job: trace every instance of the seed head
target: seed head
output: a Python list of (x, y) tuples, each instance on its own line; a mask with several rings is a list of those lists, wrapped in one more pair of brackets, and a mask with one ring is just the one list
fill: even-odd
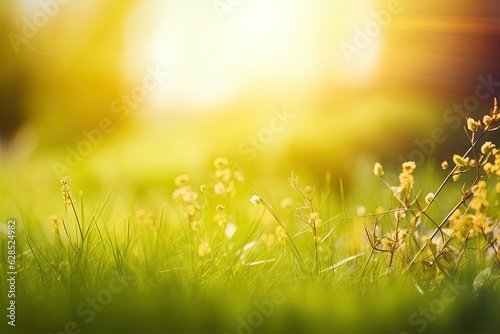
[(468, 157), (464, 158), (461, 156), (457, 154), (454, 154), (453, 157), (453, 161), (457, 166), (462, 167), (467, 167), (469, 163), (469, 159)]
[(496, 146), (490, 141), (486, 141), (481, 147), (481, 153), (485, 155), (491, 152), (495, 149)]
[(409, 161), (402, 164), (402, 169), (403, 173), (408, 174), (410, 174), (415, 170), (416, 166), (415, 162), (411, 161)]
[(467, 128), (472, 132), (476, 132), (479, 128), (481, 125), (480, 121), (476, 121), (472, 118), (468, 117), (467, 120)]
[(71, 196), (69, 182), (70, 184), (71, 180), (69, 176), (63, 176), (60, 182), (62, 185), (61, 189), (63, 198), (64, 198), (65, 202), (67, 205), (71, 205), (72, 203), (72, 198)]
[(382, 165), (378, 162), (376, 162), (374, 166), (374, 172), (375, 176), (380, 176), (380, 177), (384, 175), (384, 171)]

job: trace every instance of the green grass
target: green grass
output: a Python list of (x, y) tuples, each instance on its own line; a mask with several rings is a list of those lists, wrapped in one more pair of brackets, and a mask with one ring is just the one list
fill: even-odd
[[(211, 172), (202, 183), (181, 175), (167, 184), (138, 192), (119, 185), (88, 189), (76, 179), (63, 181), (62, 198), (57, 184), (42, 180), (37, 188), (27, 192), (22, 179), (18, 183), (4, 175), (1, 193), (11, 199), (2, 203), (2, 211), (16, 219), (16, 327), (1, 325), (10, 333), (294, 333), (498, 333), (499, 271), (499, 214), (498, 175), (488, 175), (485, 162), (500, 171), (500, 151), (481, 151), (485, 134), (496, 130), (493, 124), (470, 135), (471, 149), (464, 155), (479, 162), (465, 164), (459, 159), (449, 160), (449, 169), (439, 171), (439, 164), (430, 162), (424, 166), (403, 165), (397, 184), (374, 174), (372, 165), (364, 167), (346, 190), (342, 184), (333, 190), (331, 175), (319, 181), (295, 174), (270, 181), (252, 183), (244, 178), (245, 172), (221, 157), (216, 160)], [(1, 233), (2, 282), (7, 281), (7, 242), (15, 237), (6, 230)], [(2, 284), (0, 290), (3, 309), (7, 306), (8, 285)], [(391, 186), (402, 187), (396, 197)], [(460, 180), (451, 179), (460, 174)]]

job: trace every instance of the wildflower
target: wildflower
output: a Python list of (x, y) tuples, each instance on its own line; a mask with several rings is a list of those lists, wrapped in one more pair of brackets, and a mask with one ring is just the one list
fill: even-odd
[(431, 192), (427, 194), (425, 198), (426, 203), (429, 204), (434, 200), (435, 194)]
[(234, 178), (236, 182), (241, 183), (243, 183), (245, 180), (244, 174), (240, 171), (236, 170), (238, 171), (234, 171), (233, 175), (233, 179)]
[[(415, 162), (411, 161), (409, 161), (402, 164), (402, 171), (399, 175), (400, 186), (402, 189), (408, 190), (412, 188), (414, 183), (414, 178), (412, 174), (416, 166)], [(398, 197), (399, 199), (399, 196), (395, 196)]]
[(313, 190), (311, 186), (306, 186), (305, 188), (305, 192), (307, 196), (310, 196), (311, 195)]
[(157, 226), (156, 225), (154, 214), (151, 213), (141, 209), (136, 212), (136, 220), (140, 223), (145, 225), (150, 229), (153, 231), (157, 232), (158, 230)]
[(206, 186), (207, 185), (204, 184), (200, 185), (199, 189), (201, 193), (204, 193), (206, 190)]
[(196, 232), (199, 228), (201, 224), (201, 221), (197, 220), (193, 220), (195, 221), (192, 221), (190, 225), (192, 230)]
[(197, 199), (198, 198), (198, 194), (197, 193), (186, 188), (181, 188), (185, 191), (181, 191), (182, 195), (182, 201), (185, 202), (195, 202)]
[(282, 226), (278, 225), (275, 230), (275, 235), (277, 236), (278, 242), (279, 242), (283, 241), (286, 237), (286, 232), (284, 228)]
[(460, 174), (455, 174), (452, 176), (452, 180), (455, 182), (457, 182), (460, 178)]
[(59, 235), (59, 229), (60, 217), (56, 215), (52, 215), (48, 217), (48, 218), (51, 223), (54, 234)]
[(318, 212), (312, 212), (309, 217), (308, 222), (308, 224), (312, 227), (316, 228), (317, 227), (322, 223), (322, 219), (320, 219), (320, 216)]
[(236, 225), (232, 223), (228, 223), (225, 228), (224, 232), (225, 236), (227, 239), (231, 239), (233, 237), (237, 230), (237, 226)]
[(407, 230), (402, 229), (398, 229), (398, 231), (393, 231), (395, 232), (385, 234), (380, 240), (382, 244), (384, 249), (390, 250), (394, 250), (398, 248), (399, 248), (402, 243), (406, 238), (408, 234)]
[(399, 209), (394, 212), (395, 217), (398, 221), (405, 218), (406, 216), (405, 210), (403, 209)]
[(457, 154), (454, 154), (453, 157), (453, 162), (459, 167), (467, 167), (469, 163), (469, 159), (468, 157), (464, 158), (461, 156)]
[(480, 121), (476, 121), (472, 118), (468, 117), (467, 120), (467, 128), (472, 132), (476, 132), (479, 128), (481, 125)]
[(228, 221), (228, 217), (226, 213), (225, 212), (221, 212), (214, 215), (213, 220), (217, 223), (219, 227), (224, 228), (226, 225)]
[(202, 242), (198, 247), (198, 253), (200, 257), (203, 257), (210, 254), (212, 251), (212, 250), (208, 242)]
[(484, 211), (489, 205), (489, 203), (486, 198), (487, 196), (487, 184), (484, 180), (480, 180), (472, 189), (472, 193), (473, 191), (474, 196), (470, 204), (470, 207), (478, 213)]
[(400, 186), (393, 186), (392, 185), (391, 190), (393, 193), (394, 197), (399, 198), (400, 198), (400, 196), (402, 192), (403, 188)]
[(361, 216), (365, 214), (366, 212), (366, 208), (363, 206), (358, 206), (356, 209), (356, 214), (357, 216)]
[(374, 172), (375, 176), (382, 176), (384, 175), (384, 171), (382, 165), (378, 162), (376, 162), (374, 166)]
[(495, 167), (492, 163), (488, 162), (484, 164), (483, 167), (484, 170), (487, 174), (489, 176), (493, 175), (496, 169)]
[(481, 147), (481, 153), (485, 155), (491, 152), (495, 149), (496, 146), (490, 141), (486, 141)]
[(223, 183), (220, 182), (214, 185), (214, 190), (215, 194), (220, 195), (224, 194), (226, 189)]
[(214, 164), (215, 168), (219, 170), (223, 169), (229, 164), (228, 159), (219, 157), (215, 159)]
[(487, 115), (486, 114), (483, 118), (483, 122), (486, 127), (487, 127), (493, 123), (494, 121), (494, 120), (491, 116)]
[(500, 120), (500, 114), (496, 97), (494, 99), (494, 106), (491, 111), (491, 115), (495, 122)]
[(63, 198), (64, 198), (65, 202), (67, 205), (71, 205), (72, 203), (72, 199), (70, 191), (69, 182), (70, 184), (71, 180), (69, 176), (63, 176), (60, 182), (62, 185), (61, 189)]
[(264, 243), (268, 249), (272, 247), (274, 245), (275, 241), (275, 235), (270, 233), (268, 234), (263, 234), (261, 237), (261, 239)]
[(185, 216), (187, 217), (191, 217), (195, 216), (199, 208), (199, 206), (192, 204), (185, 206)]
[(478, 164), (476, 160), (475, 159), (471, 159), (469, 163), (470, 166), (473, 167), (478, 167)]
[(216, 178), (218, 178), (222, 181), (226, 183), (231, 179), (231, 171), (227, 168), (223, 168), (225, 169), (220, 169), (216, 170), (214, 174)]
[(285, 198), (280, 202), (280, 206), (283, 208), (292, 208), (294, 205), (294, 201), (290, 198)]
[(262, 199), (257, 195), (253, 195), (250, 200), (254, 205), (258, 205), (258, 204), (262, 203)]
[(174, 181), (176, 186), (181, 187), (185, 186), (189, 181), (189, 176), (185, 174), (183, 174), (178, 176), (177, 176)]
[(441, 168), (444, 170), (448, 169), (449, 167), (449, 165), (447, 161), (443, 161), (441, 164)]
[(216, 208), (217, 213), (218, 212), (222, 212), (224, 210), (224, 206), (222, 205), (217, 205)]
[(412, 188), (414, 183), (414, 179), (413, 175), (405, 173), (401, 173), (399, 176), (400, 186), (403, 189), (410, 189)]
[(410, 174), (413, 172), (416, 167), (416, 166), (415, 162), (411, 161), (410, 161), (403, 163), (402, 166), (403, 173)]

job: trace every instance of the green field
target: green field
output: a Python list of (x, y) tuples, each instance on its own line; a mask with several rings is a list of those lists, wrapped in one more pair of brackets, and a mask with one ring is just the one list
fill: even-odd
[(267, 178), (255, 171), (248, 173), (233, 161), (223, 158), (207, 161), (210, 171), (203, 177), (181, 174), (160, 185), (135, 188), (122, 184), (96, 185), (88, 180), (63, 177), (59, 183), (22, 170), (4, 170), (2, 174), (1, 287), (0, 292), (4, 314), (1, 332), (16, 333), (407, 333), (495, 333), (499, 331), (500, 195), (500, 152), (491, 141), (499, 124), (499, 114), (496, 105), (487, 117), (476, 123), (470, 120), (466, 124), (471, 149), (449, 157), (446, 163), (430, 162), (419, 167), (410, 161), (390, 172), (374, 161), (364, 164), (346, 190), (342, 181), (328, 174), (321, 180), (291, 172), (281, 178)]

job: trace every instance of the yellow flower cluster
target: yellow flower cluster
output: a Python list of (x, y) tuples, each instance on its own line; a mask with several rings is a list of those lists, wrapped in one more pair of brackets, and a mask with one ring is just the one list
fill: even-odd
[[(483, 128), (486, 132), (491, 125), (500, 121), (500, 115), (498, 106), (496, 98), (494, 100), (494, 106), (491, 110), (489, 115), (485, 115), (482, 120), (484, 125)], [(477, 121), (472, 118), (468, 117), (467, 120), (467, 129), (473, 133), (479, 130), (482, 126), (481, 122), (482, 121), (478, 120)]]
[(213, 188), (213, 190), (216, 195), (220, 195), (231, 198), (236, 195), (236, 185), (244, 182), (244, 176), (242, 172), (238, 170), (231, 170), (228, 159), (219, 157), (214, 162), (215, 170), (214, 174), (216, 182)]
[(144, 225), (152, 231), (154, 232), (158, 232), (158, 227), (156, 224), (156, 222), (154, 214), (141, 209), (136, 212), (136, 219), (139, 223)]
[(61, 217), (57, 215), (52, 215), (48, 218), (51, 223), (52, 227), (52, 229), (55, 235), (59, 235), (59, 226)]
[(228, 216), (226, 212), (219, 212), (214, 215), (213, 220), (217, 223), (219, 227), (224, 228), (226, 225), (228, 221)]
[(486, 211), (489, 206), (489, 202), (487, 199), (487, 183), (484, 181), (479, 181), (472, 189), (473, 197), (468, 208), (474, 212), (470, 213), (463, 213), (459, 210), (456, 210), (449, 219), (450, 223), (450, 227), (454, 230), (460, 240), (463, 240), (467, 237), (472, 238), (490, 233), (493, 229), (493, 221), (486, 216)]
[(180, 175), (175, 179), (175, 183), (178, 188), (173, 192), (172, 197), (174, 200), (183, 205), (184, 211), (185, 216), (191, 219), (195, 217), (200, 210), (200, 206), (198, 203), (198, 194), (192, 190), (189, 184), (189, 175)]
[(208, 242), (204, 241), (205, 242), (200, 243), (198, 247), (198, 253), (200, 257), (204, 257), (208, 255), (212, 252), (212, 248), (210, 246)]
[(402, 171), (399, 175), (400, 186), (402, 190), (403, 190), (407, 193), (409, 190), (413, 188), (414, 182), (414, 178), (412, 174), (416, 167), (416, 166), (415, 162), (411, 161), (409, 161), (402, 164)]
[(68, 176), (63, 176), (60, 182), (62, 185), (61, 189), (63, 198), (64, 199), (66, 204), (69, 205), (73, 204), (72, 203), (72, 198), (71, 196), (69, 183), (71, 182), (71, 178)]
[(276, 244), (278, 244), (282, 243), (285, 239), (286, 235), (286, 231), (281, 226), (277, 226), (274, 232), (274, 233), (263, 234), (261, 238), (265, 246), (269, 249)]
[(388, 233), (381, 237), (380, 240), (380, 244), (382, 245), (382, 249), (385, 250), (394, 250), (399, 248), (406, 239), (408, 235), (408, 232), (404, 229), (398, 229), (398, 232), (393, 231), (392, 233)]
[(483, 168), (487, 175), (490, 176), (497, 175), (496, 192), (500, 194), (500, 149), (495, 148), (493, 144), (493, 148), (491, 148), (491, 153), (494, 157), (494, 163), (488, 162), (483, 165)]
[(311, 227), (315, 228), (319, 227), (322, 223), (323, 222), (318, 212), (311, 212), (308, 219), (308, 223)]

